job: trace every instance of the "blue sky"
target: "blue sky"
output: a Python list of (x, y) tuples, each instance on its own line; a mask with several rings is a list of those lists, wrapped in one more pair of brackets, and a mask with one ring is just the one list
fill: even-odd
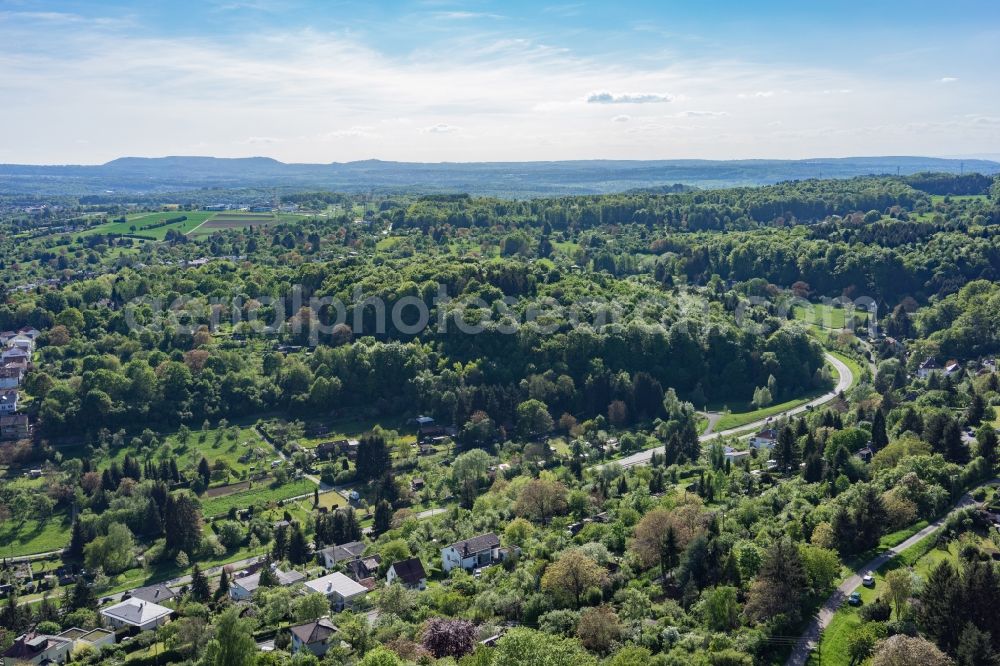
[(727, 0), (711, 2), (508, 2), (427, 0), (358, 3), (285, 0), (231, 0), (164, 2), (43, 2), (0, 0), (0, 163), (98, 163), (124, 155), (268, 155), (285, 161), (324, 162), (374, 158), (419, 161), (800, 157), (893, 154), (958, 155), (1000, 154), (1000, 6), (992, 2), (738, 2)]

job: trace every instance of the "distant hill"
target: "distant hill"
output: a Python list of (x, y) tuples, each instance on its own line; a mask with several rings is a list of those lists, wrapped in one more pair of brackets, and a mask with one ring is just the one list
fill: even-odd
[(999, 162), (974, 159), (967, 160), (904, 156), (833, 158), (798, 160), (661, 160), (649, 161), (593, 160), (541, 162), (410, 163), (373, 160), (325, 164), (284, 163), (267, 157), (228, 158), (171, 156), (158, 158), (123, 157), (99, 166), (61, 165), (46, 166), (0, 165), (0, 193), (23, 194), (96, 194), (110, 191), (144, 193), (206, 188), (274, 187), (331, 190), (349, 192), (370, 191), (455, 192), (512, 197), (569, 194), (598, 194), (647, 188), (655, 191), (676, 184), (703, 188), (739, 185), (757, 185), (812, 178), (846, 178), (860, 175), (977, 172), (989, 175), (1000, 173)]

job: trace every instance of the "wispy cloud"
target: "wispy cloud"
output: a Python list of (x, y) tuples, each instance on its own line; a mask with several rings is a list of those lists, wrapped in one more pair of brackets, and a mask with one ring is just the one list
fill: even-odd
[(620, 114), (622, 115), (617, 115), (611, 118), (611, 121), (615, 123), (626, 123), (632, 120), (631, 116), (624, 114)]
[(588, 94), (586, 98), (587, 103), (596, 104), (630, 104), (663, 103), (669, 102), (673, 100), (673, 96), (663, 93), (614, 93), (607, 91), (596, 91)]
[(956, 77), (945, 76), (939, 79), (939, 82), (943, 84), (952, 84), (960, 80)]
[(444, 123), (438, 123), (434, 125), (420, 129), (420, 133), (431, 134), (449, 134), (457, 132), (461, 129), (456, 126)]

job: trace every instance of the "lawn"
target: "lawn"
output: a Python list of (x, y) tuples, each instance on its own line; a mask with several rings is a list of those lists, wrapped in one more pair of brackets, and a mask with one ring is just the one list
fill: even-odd
[[(810, 306), (798, 305), (793, 308), (793, 318), (825, 329), (841, 329), (845, 327), (846, 322), (847, 310), (842, 308), (824, 304), (813, 304)], [(867, 319), (867, 312), (862, 310), (855, 310), (854, 314), (863, 320)]]
[(58, 513), (40, 521), (32, 519), (21, 524), (9, 519), (0, 524), (0, 557), (14, 557), (62, 549), (69, 543), (71, 526), (66, 513)]
[[(216, 213), (201, 211), (166, 211), (168, 212), (144, 213), (129, 215), (126, 222), (111, 222), (94, 227), (80, 234), (82, 236), (87, 236), (99, 234), (108, 234), (134, 236), (157, 240), (163, 240), (167, 232), (172, 229), (184, 233), (189, 233)], [(148, 229), (146, 227), (160, 224), (166, 220), (184, 216), (188, 217), (185, 221)], [(135, 231), (131, 229), (134, 225)]]
[(256, 504), (267, 504), (311, 493), (318, 486), (308, 479), (298, 479), (280, 486), (266, 485), (259, 485), (247, 490), (219, 497), (202, 500), (203, 513), (207, 518), (227, 514), (231, 508), (243, 509)]
[(416, 444), (415, 426), (411, 423), (407, 423), (405, 419), (374, 419), (351, 418), (321, 423), (329, 429), (325, 434), (317, 436), (299, 438), (298, 443), (305, 448), (314, 448), (323, 442), (345, 439), (359, 439), (366, 433), (370, 432), (375, 426), (379, 426), (385, 430), (391, 430), (399, 433), (399, 439), (389, 444)]

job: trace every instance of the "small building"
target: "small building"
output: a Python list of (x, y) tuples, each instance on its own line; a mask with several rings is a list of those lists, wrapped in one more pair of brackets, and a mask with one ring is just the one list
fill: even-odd
[(8, 415), (16, 413), (18, 409), (19, 394), (16, 389), (4, 389), (0, 391), (0, 415)]
[(173, 611), (156, 603), (131, 598), (122, 601), (107, 608), (99, 610), (101, 615), (109, 626), (115, 629), (130, 627), (143, 631), (152, 630), (166, 623)]
[(857, 458), (866, 463), (870, 463), (874, 455), (874, 451), (869, 442), (869, 445), (861, 449), (855, 454)]
[(929, 357), (920, 364), (917, 370), (918, 377), (922, 378), (926, 378), (934, 372), (939, 372), (942, 368), (935, 357)]
[(9, 389), (17, 389), (20, 385), (23, 379), (26, 370), (22, 367), (14, 364), (0, 365), (0, 390)]
[(98, 628), (90, 630), (73, 627), (58, 634), (57, 637), (64, 638), (73, 642), (73, 646), (71, 650), (74, 652), (79, 649), (86, 647), (90, 647), (99, 651), (103, 646), (115, 644), (115, 633), (110, 630), (102, 628)]
[(17, 336), (8, 340), (6, 344), (8, 348), (12, 349), (17, 348), (22, 350), (30, 354), (34, 349), (34, 340), (22, 334), (18, 334)]
[(10, 414), (6, 413), (0, 413), (0, 440), (12, 440), (25, 439), (30, 435), (29, 421), (27, 415), (23, 414)]
[(37, 339), (41, 335), (41, 331), (29, 326), (21, 328), (18, 332), (18, 334), (26, 337), (33, 341)]
[(127, 597), (160, 604), (168, 602), (174, 599), (178, 596), (176, 592), (172, 590), (163, 584), (156, 584), (132, 590), (126, 595)]
[(325, 568), (332, 569), (337, 565), (358, 559), (364, 552), (367, 546), (364, 542), (356, 541), (324, 548), (318, 552)]
[(748, 460), (751, 456), (750, 450), (737, 450), (727, 445), (723, 447), (724, 459), (729, 462), (732, 463), (740, 462), (744, 460)]
[(30, 356), (29, 352), (19, 347), (15, 346), (3, 350), (0, 354), (0, 358), (5, 364), (9, 362), (27, 361)]
[(17, 637), (12, 645), (0, 655), (4, 666), (10, 665), (45, 664), (62, 664), (68, 661), (74, 644), (72, 640), (58, 636), (39, 634), (32, 632)]
[[(241, 576), (237, 575), (230, 581), (229, 597), (235, 601), (248, 600), (260, 586), (261, 570)], [(297, 571), (285, 572), (272, 566), (272, 570), (280, 586), (287, 587), (304, 580), (307, 576)]]
[(426, 589), (426, 574), (420, 558), (410, 558), (405, 560), (393, 563), (389, 568), (387, 572), (386, 581), (388, 585), (398, 582), (406, 588), (422, 590)]
[(378, 573), (381, 563), (381, 556), (377, 554), (369, 556), (364, 556), (351, 561), (347, 562), (346, 567), (349, 576), (360, 583), (367, 579), (375, 577)]
[(459, 567), (469, 570), (489, 565), (501, 560), (499, 536), (491, 532), (453, 543), (441, 550), (442, 560), (442, 570), (447, 574), (452, 568)]
[(291, 650), (293, 654), (306, 650), (316, 656), (321, 658), (329, 648), (330, 639), (338, 633), (339, 629), (327, 618), (321, 618), (317, 620), (289, 627), (291, 634)]
[(331, 604), (338, 612), (344, 609), (353, 607), (354, 603), (365, 596), (369, 590), (342, 573), (335, 572), (322, 577), (305, 583), (306, 587), (311, 591), (323, 594), (330, 600)]
[(423, 478), (418, 477), (411, 480), (410, 485), (412, 491), (417, 492), (421, 491), (425, 486), (425, 482)]
[(774, 447), (778, 438), (778, 434), (776, 430), (772, 428), (768, 428), (760, 431), (751, 438), (750, 442), (750, 446), (756, 449), (770, 449)]
[(961, 365), (955, 360), (951, 360), (946, 363), (944, 370), (944, 374), (948, 377), (957, 373), (961, 370)]

